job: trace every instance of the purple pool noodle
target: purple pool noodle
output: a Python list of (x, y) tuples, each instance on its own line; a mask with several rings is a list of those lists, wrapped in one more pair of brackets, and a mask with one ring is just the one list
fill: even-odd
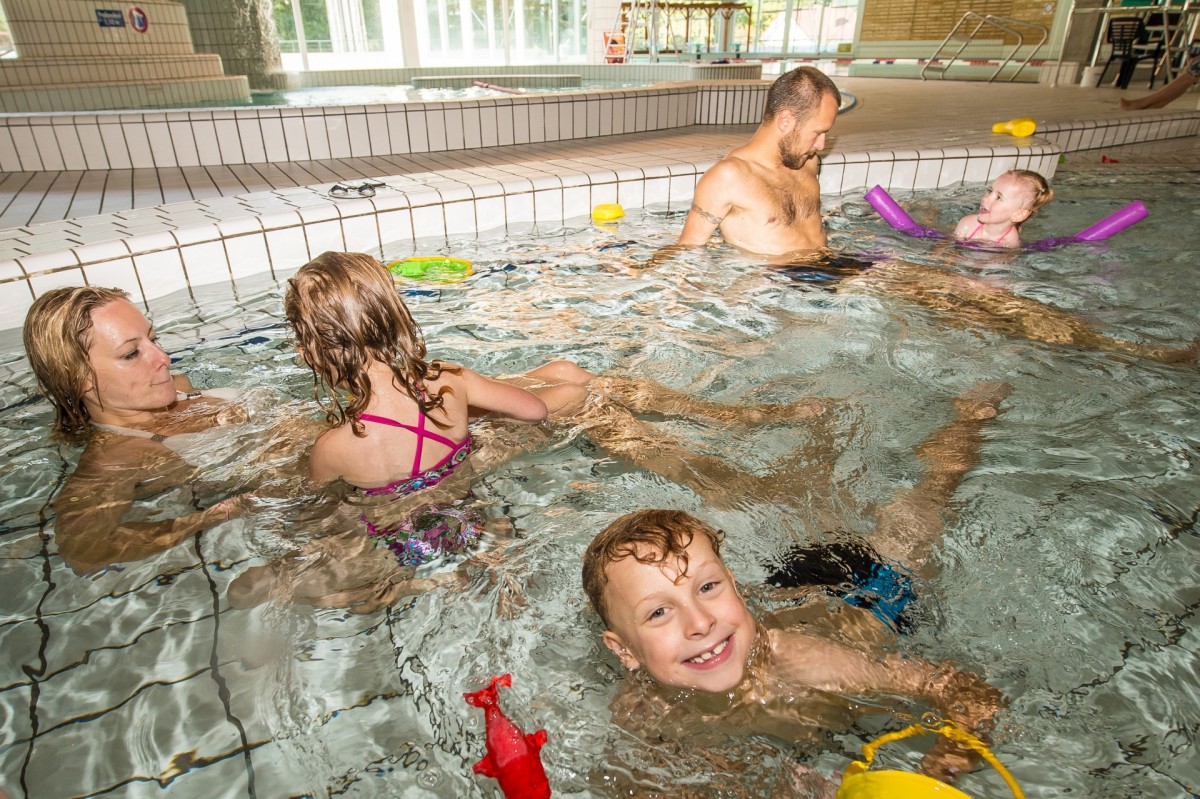
[(1104, 240), (1120, 232), (1148, 216), (1148, 211), (1142, 201), (1134, 201), (1076, 234), (1072, 236), (1044, 239), (1027, 246), (1032, 249), (1043, 251), (1068, 244)]
[(1044, 252), (1058, 247), (1070, 244), (1078, 243), (1081, 241), (1074, 236), (1067, 236), (1065, 237), (1057, 237), (1044, 239), (1025, 245), (1025, 248)]
[(942, 231), (918, 225), (880, 185), (876, 185), (865, 195), (865, 199), (884, 219), (893, 228), (908, 235), (919, 238), (941, 238), (946, 236)]
[(1110, 215), (1079, 232), (1073, 237), (1081, 241), (1099, 241), (1109, 238), (1148, 216), (1148, 211), (1142, 201), (1134, 201)]
[(866, 201), (896, 230), (907, 230), (917, 225), (911, 218), (880, 185), (876, 185), (865, 196)]

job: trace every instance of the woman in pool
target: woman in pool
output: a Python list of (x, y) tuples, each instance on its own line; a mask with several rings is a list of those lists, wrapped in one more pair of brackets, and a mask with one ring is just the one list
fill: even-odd
[(133, 510), (136, 501), (179, 488), (187, 491), (212, 448), (202, 446), (214, 429), (247, 422), (247, 411), (222, 391), (196, 391), (186, 376), (169, 373), (170, 358), (158, 344), (152, 325), (121, 290), (86, 287), (66, 287), (51, 290), (37, 299), (28, 312), (23, 332), (25, 349), (39, 387), (55, 409), (55, 436), (70, 443), (86, 445), (78, 464), (55, 500), (57, 546), (63, 559), (78, 574), (91, 574), (119, 561), (139, 560), (167, 549), (238, 514), (245, 504), (242, 499), (189, 495), (187, 505), (202, 508), (168, 519), (148, 519)]
[(954, 234), (957, 239), (1006, 248), (1020, 248), (1020, 226), (1053, 198), (1054, 193), (1043, 176), (1035, 171), (1014, 169), (1004, 173), (996, 179), (981, 201), (978, 212), (964, 217), (958, 222)]

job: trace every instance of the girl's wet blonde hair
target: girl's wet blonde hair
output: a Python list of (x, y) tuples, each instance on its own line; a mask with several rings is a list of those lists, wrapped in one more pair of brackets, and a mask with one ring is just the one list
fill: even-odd
[(1006, 173), (1014, 176), (1021, 184), (1029, 190), (1033, 199), (1028, 209), (1029, 214), (1022, 222), (1016, 223), (1018, 227), (1031, 217), (1036, 214), (1038, 210), (1053, 199), (1054, 193), (1047, 181), (1041, 174), (1030, 170), (1014, 169)]
[(129, 295), (124, 290), (82, 286), (55, 288), (38, 297), (28, 311), (23, 330), (23, 343), (40, 391), (52, 403), (56, 415), (54, 431), (56, 437), (74, 444), (83, 444), (90, 431), (90, 417), (83, 400), (85, 395), (95, 384), (96, 377), (89, 356), (93, 326), (92, 312), (114, 301), (127, 300)]
[[(374, 396), (367, 369), (372, 359), (388, 364), (393, 374), (393, 386), (410, 396), (426, 416), (443, 405), (442, 394), (451, 389), (444, 387), (432, 398), (424, 392), (425, 381), (435, 379), (444, 371), (459, 371), (437, 361), (426, 362), (426, 347), (419, 328), (400, 297), (390, 273), (377, 259), (360, 253), (326, 252), (306, 264), (289, 280), (284, 305), (285, 316), (295, 333), (297, 347), (314, 374), (314, 396), (336, 427), (349, 423), (355, 436), (364, 436), (364, 426), (359, 417)], [(344, 406), (339, 392), (349, 392)], [(430, 417), (438, 427), (448, 426)], [(322, 382), (329, 391), (322, 392)]]

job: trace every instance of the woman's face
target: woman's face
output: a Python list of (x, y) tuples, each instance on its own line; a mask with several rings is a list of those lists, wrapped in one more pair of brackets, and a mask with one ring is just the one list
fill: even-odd
[(132, 417), (146, 411), (164, 408), (176, 400), (175, 387), (169, 370), (170, 358), (156, 343), (157, 338), (149, 322), (133, 304), (126, 300), (115, 300), (92, 310), (91, 317), (93, 326), (88, 354), (90, 364), (95, 374), (95, 384), (87, 387), (84, 401), (90, 403), (89, 412), (94, 420), (103, 421), (105, 417)]

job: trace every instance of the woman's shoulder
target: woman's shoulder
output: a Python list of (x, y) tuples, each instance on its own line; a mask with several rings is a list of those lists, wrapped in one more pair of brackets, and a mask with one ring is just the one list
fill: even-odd
[(156, 452), (162, 449), (161, 438), (152, 434), (134, 436), (120, 431), (94, 428), (88, 438), (79, 462), (80, 466), (108, 466), (124, 464), (134, 457), (146, 452)]

